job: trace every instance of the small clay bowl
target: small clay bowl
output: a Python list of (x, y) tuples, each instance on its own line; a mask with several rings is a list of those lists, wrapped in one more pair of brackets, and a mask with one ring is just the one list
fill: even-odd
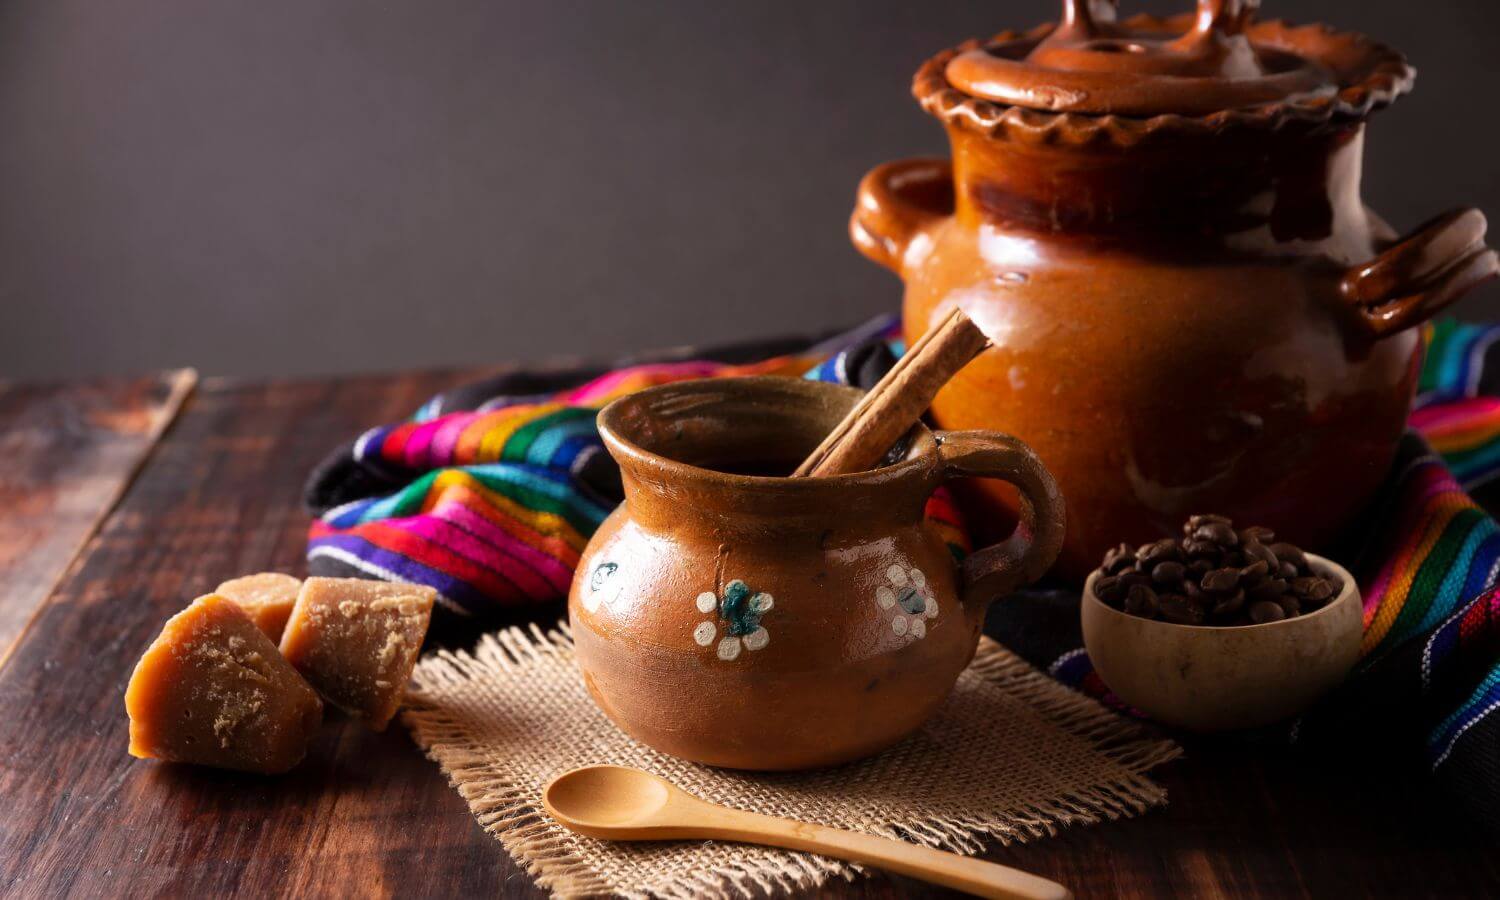
[(1093, 589), (1098, 572), (1089, 576), (1084, 589), (1081, 612), (1085, 646), (1098, 675), (1117, 696), (1159, 722), (1189, 730), (1207, 732), (1257, 727), (1284, 720), (1305, 710), (1344, 679), (1358, 659), (1362, 635), (1362, 610), (1359, 591), (1351, 574), (1334, 562), (1309, 553), (1305, 555), (1316, 573), (1338, 575), (1345, 587), (1336, 599), (1313, 613), (1266, 624), (1222, 627), (1181, 625), (1133, 616), (1112, 608), (1096, 596)]

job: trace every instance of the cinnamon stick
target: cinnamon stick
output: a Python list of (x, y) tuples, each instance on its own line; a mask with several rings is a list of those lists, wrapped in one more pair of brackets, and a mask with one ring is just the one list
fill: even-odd
[(796, 477), (837, 475), (868, 470), (876, 465), (893, 446), (927, 410), (936, 394), (950, 378), (989, 345), (986, 337), (963, 311), (956, 309), (938, 326), (928, 331), (854, 407), (792, 475)]

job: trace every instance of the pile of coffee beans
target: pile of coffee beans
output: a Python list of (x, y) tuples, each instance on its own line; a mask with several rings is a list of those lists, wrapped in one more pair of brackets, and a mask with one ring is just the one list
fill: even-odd
[(1232, 626), (1268, 623), (1317, 611), (1339, 596), (1343, 588), (1341, 578), (1314, 573), (1301, 549), (1289, 543), (1275, 541), (1274, 532), (1263, 527), (1234, 528), (1230, 518), (1214, 515), (1194, 515), (1185, 524), (1181, 541), (1170, 538), (1132, 548), (1124, 543), (1106, 554), (1094, 585), (1095, 594), (1104, 602), (1131, 615), (1186, 625)]

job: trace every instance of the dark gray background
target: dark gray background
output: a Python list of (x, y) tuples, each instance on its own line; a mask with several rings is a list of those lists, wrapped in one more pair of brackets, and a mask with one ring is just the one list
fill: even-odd
[[(881, 160), (945, 150), (942, 132), (908, 97), (910, 75), (925, 56), (964, 38), (1055, 17), (1053, 0), (818, 0), (814, 2), (594, 2), (470, 0), (11, 0), (0, 5), (0, 376), (57, 377), (192, 365), (209, 374), (315, 373), (530, 359), (561, 353), (598, 354), (834, 326), (897, 305), (900, 285), (848, 247), (844, 225), (858, 177)], [(1475, 204), (1500, 218), (1496, 114), (1500, 68), (1493, 62), (1500, 10), (1495, 0), (1266, 0), (1266, 13), (1360, 29), (1404, 48), (1421, 70), (1416, 93), (1376, 119), (1370, 133), (1366, 198), (1401, 229), (1455, 204)], [(1500, 312), (1500, 292), (1492, 285), (1459, 307), (1472, 318)], [(1124, 3), (1125, 11), (1183, 9), (1187, 2)]]

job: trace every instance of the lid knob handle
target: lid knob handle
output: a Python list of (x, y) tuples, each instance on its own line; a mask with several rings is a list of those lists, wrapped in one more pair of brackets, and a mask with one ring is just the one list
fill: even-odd
[(1099, 25), (1115, 23), (1118, 0), (1064, 0), (1063, 16), (1055, 33), (1065, 36), (1069, 40), (1086, 40), (1099, 36), (1101, 32)]
[(1200, 37), (1215, 33), (1224, 36), (1241, 35), (1254, 17), (1260, 6), (1260, 0), (1199, 0), (1195, 30)]
[(1194, 28), (1168, 46), (1204, 71), (1227, 78), (1251, 79), (1264, 76), (1266, 71), (1245, 33), (1260, 6), (1260, 0), (1199, 0)]

